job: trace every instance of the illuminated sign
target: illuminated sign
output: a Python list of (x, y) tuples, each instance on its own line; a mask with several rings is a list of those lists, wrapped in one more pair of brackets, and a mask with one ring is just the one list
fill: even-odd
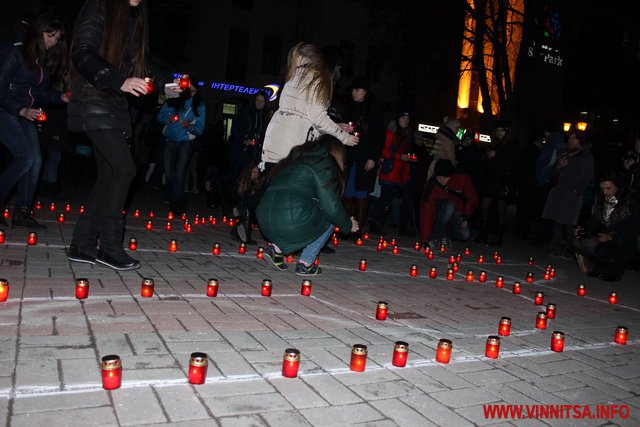
[[(433, 134), (437, 133), (439, 126), (430, 125), (426, 124), (418, 124), (418, 131)], [(491, 142), (491, 137), (487, 134), (480, 134), (476, 132), (474, 134), (474, 139), (477, 143), (478, 141), (482, 142)], [(467, 130), (460, 128), (456, 137), (461, 138)]]
[[(221, 82), (211, 82), (199, 81), (195, 84), (200, 87), (207, 87), (216, 90), (228, 92), (233, 92), (243, 94), (254, 95), (260, 92), (266, 92), (269, 96), (269, 101), (273, 101), (277, 98), (280, 88), (280, 84), (268, 84), (261, 88), (258, 88), (238, 85)], [(184, 74), (173, 73), (174, 78), (180, 78)]]

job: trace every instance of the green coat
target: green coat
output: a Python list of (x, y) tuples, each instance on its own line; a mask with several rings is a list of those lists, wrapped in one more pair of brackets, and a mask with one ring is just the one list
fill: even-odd
[(347, 232), (351, 230), (351, 220), (342, 205), (337, 182), (333, 185), (328, 185), (335, 170), (333, 157), (322, 147), (318, 146), (315, 150), (301, 158), (295, 160), (279, 172), (271, 181), (256, 211), (260, 229), (268, 239), (274, 243), (286, 254), (292, 253), (307, 246), (325, 232), (330, 225), (338, 226), (342, 230)]

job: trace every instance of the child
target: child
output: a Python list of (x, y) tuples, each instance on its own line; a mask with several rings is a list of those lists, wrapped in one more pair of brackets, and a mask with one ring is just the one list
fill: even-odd
[(233, 215), (240, 220), (233, 228), (231, 233), (234, 238), (238, 238), (243, 242), (251, 245), (256, 244), (256, 241), (251, 239), (251, 232), (256, 223), (256, 216), (255, 211), (261, 199), (264, 189), (263, 185), (264, 181), (260, 171), (255, 162), (250, 162), (242, 171), (238, 179), (238, 185), (237, 189), (240, 200), (240, 204), (233, 208)]

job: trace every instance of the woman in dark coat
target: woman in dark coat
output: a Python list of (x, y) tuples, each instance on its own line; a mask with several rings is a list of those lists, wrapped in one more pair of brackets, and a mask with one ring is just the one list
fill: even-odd
[(324, 246), (336, 226), (344, 231), (354, 232), (358, 231), (358, 225), (354, 218), (349, 216), (341, 204), (341, 197), (343, 186), (344, 148), (338, 140), (328, 135), (323, 135), (319, 139), (309, 141), (293, 148), (289, 155), (278, 163), (271, 173), (271, 181), (256, 210), (261, 231), (271, 243), (263, 254), (279, 271), (288, 269), (282, 256), (303, 249), (296, 267), (296, 275), (313, 275), (320, 274), (320, 269), (314, 263), (319, 252)]
[(352, 123), (360, 138), (359, 143), (347, 149), (347, 165), (346, 170), (348, 174), (344, 197), (346, 209), (350, 213), (355, 213), (361, 228), (363, 227), (367, 217), (367, 209), (369, 193), (373, 191), (378, 169), (378, 161), (384, 148), (386, 133), (384, 118), (381, 108), (374, 101), (373, 95), (369, 90), (367, 82), (362, 78), (356, 78), (351, 86), (352, 101), (348, 106), (344, 119)]
[[(5, 203), (11, 190), (17, 184), (15, 203), (15, 209), (12, 220), (12, 226), (24, 226), (32, 228), (45, 228), (31, 217), (31, 209), (41, 167), (42, 160), (39, 142), (34, 120), (42, 120), (46, 117), (36, 104), (43, 105), (60, 105), (69, 100), (66, 95), (49, 87), (49, 72), (63, 68), (66, 63), (66, 44), (59, 42), (64, 35), (64, 27), (53, 15), (43, 14), (36, 18), (30, 28), (23, 45), (7, 43), (0, 46), (0, 141), (12, 155), (12, 161), (0, 175), (0, 211), (4, 211)], [(0, 225), (8, 225), (4, 219), (0, 217)]]
[(619, 280), (623, 273), (625, 264), (633, 258), (636, 252), (636, 242), (639, 230), (638, 212), (629, 192), (625, 185), (622, 177), (617, 172), (609, 172), (601, 177), (599, 185), (600, 189), (590, 218), (583, 228), (579, 227), (575, 228), (573, 245), (581, 271), (593, 277), (599, 277), (604, 280)]
[[(68, 254), (69, 260), (94, 264), (98, 262), (117, 270), (128, 270), (140, 268), (140, 263), (127, 255), (122, 248), (124, 222), (121, 214), (130, 184), (137, 172), (127, 141), (132, 134), (131, 119), (128, 109), (127, 95), (139, 97), (148, 93), (150, 87), (144, 76), (154, 76), (153, 86), (159, 89), (172, 79), (168, 74), (162, 75), (150, 68), (147, 56), (148, 48), (147, 1), (135, 0), (87, 0), (77, 18), (72, 50), (72, 60), (75, 70), (68, 113), (68, 124), (71, 131), (86, 132), (93, 144), (97, 167), (97, 180), (85, 204), (85, 212), (77, 222)], [(100, 235), (100, 248), (97, 250), (97, 239)]]

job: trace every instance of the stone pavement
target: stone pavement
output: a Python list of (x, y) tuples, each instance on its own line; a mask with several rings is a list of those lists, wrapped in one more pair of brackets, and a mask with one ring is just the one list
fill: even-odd
[[(166, 208), (156, 203), (153, 231), (144, 230), (150, 204), (133, 204), (142, 211), (139, 219), (129, 217), (126, 235), (138, 238), (139, 248), (133, 255), (143, 262), (140, 271), (119, 273), (104, 267), (68, 262), (65, 255), (79, 207), (76, 203), (64, 224), (57, 224), (47, 205), (36, 214), (47, 222), (48, 230), (38, 232), (38, 245), (26, 246), (26, 229), (6, 230), (6, 243), (0, 246), (0, 277), (10, 280), (9, 300), (0, 304), (0, 406), (6, 426), (164, 425), (207, 426), (351, 425), (383, 426), (548, 425), (640, 425), (640, 359), (639, 355), (640, 297), (637, 272), (626, 272), (622, 282), (607, 283), (581, 276), (572, 262), (549, 260), (544, 252), (511, 242), (502, 250), (503, 265), (493, 262), (493, 249), (472, 244), (454, 281), (444, 280), (449, 254), (438, 254), (432, 262), (413, 248), (413, 240), (399, 238), (400, 254), (376, 251), (376, 235), (357, 248), (352, 241), (341, 240), (335, 255), (321, 255), (322, 275), (314, 277), (311, 298), (299, 295), (302, 278), (291, 272), (277, 272), (256, 257), (255, 245), (242, 256), (217, 211), (217, 224), (198, 225), (190, 235), (183, 231), (180, 220), (173, 220), (173, 231), (165, 232)], [(603, 419), (486, 418), (484, 405), (590, 405), (595, 415), (596, 405), (626, 405), (627, 415)], [(107, 392), (101, 387), (100, 358), (108, 354), (120, 355), (123, 366), (122, 388)], [(495, 334), (502, 315), (513, 319), (512, 334), (502, 338), (500, 358), (495, 360), (484, 357), (486, 338)], [(206, 385), (189, 385), (186, 375), (191, 352), (207, 352), (209, 363)], [(545, 302), (557, 303), (557, 317), (544, 332), (533, 328), (538, 307), (533, 302), (533, 293), (543, 291)], [(301, 350), (300, 376), (294, 380), (281, 377), (283, 351), (291, 346)], [(364, 343), (370, 350), (365, 373), (349, 371), (351, 346)], [(409, 363), (404, 369), (390, 365), (393, 347), (396, 340), (409, 342)], [(445, 365), (434, 362), (437, 343), (443, 337), (453, 341), (452, 363)], [(82, 302), (74, 298), (75, 278), (89, 278), (91, 296)], [(563, 331), (566, 338), (564, 353), (548, 350), (553, 330)], [(155, 294), (151, 299), (139, 297), (142, 277), (154, 278)], [(629, 326), (629, 342), (625, 347), (612, 342), (617, 325)], [(389, 301), (389, 319), (375, 321), (376, 302)], [(207, 278), (221, 281), (217, 298), (205, 297)], [(266, 277), (273, 281), (273, 297), (260, 297), (260, 283)], [(548, 261), (556, 268), (557, 278), (546, 282), (541, 276)], [(516, 279), (523, 282), (522, 295), (512, 295), (511, 286)], [(606, 301), (610, 290), (617, 290), (620, 302), (613, 306)], [(585, 283), (588, 296), (576, 297), (576, 284)], [(178, 240), (178, 253), (168, 253), (169, 238)], [(497, 289), (494, 280), (499, 273), (505, 277), (505, 288)], [(427, 278), (429, 266), (438, 266), (438, 279)], [(220, 242), (223, 252), (218, 256), (211, 254), (213, 242)], [(477, 276), (482, 269), (488, 273), (487, 284), (478, 283)], [(360, 258), (368, 259), (367, 272), (357, 271)], [(420, 267), (417, 279), (408, 275), (412, 263)], [(463, 276), (471, 268), (477, 279), (469, 284)], [(534, 284), (523, 283), (528, 270), (535, 274)], [(535, 256), (535, 266), (527, 266), (527, 257)], [(477, 264), (478, 254), (484, 254), (485, 264)], [(455, 253), (465, 247), (458, 242)]]

